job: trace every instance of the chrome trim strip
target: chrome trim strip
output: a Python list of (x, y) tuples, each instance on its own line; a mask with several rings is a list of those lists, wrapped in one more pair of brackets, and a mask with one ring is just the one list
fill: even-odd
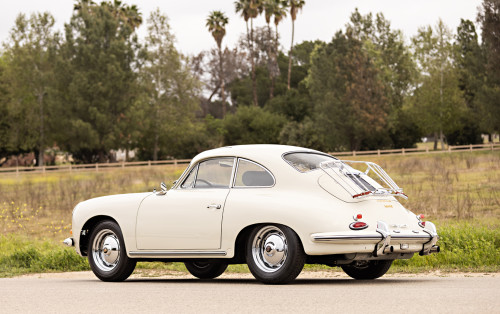
[(182, 256), (186, 257), (193, 256), (226, 256), (228, 252), (222, 251), (130, 251), (129, 254), (131, 256), (144, 256), (163, 257)]
[(382, 236), (380, 234), (360, 235), (314, 235), (313, 233), (312, 237), (313, 241), (318, 242), (345, 242), (354, 241), (359, 242), (370, 241), (374, 243), (375, 243), (381, 240)]
[[(348, 243), (350, 241), (357, 242), (368, 241), (375, 243), (385, 238), (380, 233), (378, 234), (356, 235), (337, 235), (319, 234), (315, 234), (311, 235), (313, 241), (318, 242), (344, 242)], [(400, 241), (398, 240), (418, 241), (420, 240), (425, 241), (429, 241), (430, 237), (428, 234), (424, 235), (402, 235), (400, 234), (396, 235), (390, 234), (391, 240)]]

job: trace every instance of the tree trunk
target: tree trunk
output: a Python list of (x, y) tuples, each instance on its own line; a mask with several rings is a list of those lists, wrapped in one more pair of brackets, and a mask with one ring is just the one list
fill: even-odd
[(158, 159), (158, 141), (159, 137), (157, 132), (154, 133), (156, 133), (154, 137), (154, 141), (153, 156), (153, 161), (157, 161)]
[(290, 89), (291, 75), (292, 59), (293, 49), (294, 31), (294, 21), (292, 18), (292, 37), (290, 50), (289, 54), (289, 58), (288, 75), (288, 80), (287, 87), (289, 91)]
[(440, 136), (441, 150), (445, 150), (444, 143), (444, 135), (442, 130), (440, 130)]
[[(273, 95), (274, 91), (274, 79), (275, 75), (274, 70), (274, 58), (275, 52), (271, 51), (274, 49), (271, 45), (268, 45), (268, 56), (269, 60), (268, 63), (269, 67), (268, 68), (269, 72), (269, 76), (271, 83), (270, 89), (269, 92), (269, 99), (271, 99), (275, 96)], [(271, 42), (271, 36), (272, 36), (270, 24), (268, 23), (267, 22), (268, 34), (269, 39)]]
[(43, 97), (43, 91), (38, 93), (38, 99), (40, 114), (40, 133), (39, 144), (38, 161), (37, 165), (40, 167), (44, 167), (44, 118)]
[(253, 40), (254, 42), (253, 35), (253, 18), (250, 19), (251, 24), (250, 31), (250, 50), (251, 68), (252, 74), (251, 72), (252, 80), (252, 84), (253, 104), (254, 106), (258, 106), (257, 90), (256, 83), (255, 62), (254, 58), (253, 45)]
[(224, 118), (226, 114), (226, 110), (225, 93), (225, 87), (223, 73), (223, 59), (221, 47), (219, 44), (218, 49), (219, 47), (219, 52), (220, 80), (221, 92), (222, 112), (222, 118)]
[(438, 137), (437, 132), (434, 132), (434, 150), (437, 150), (438, 142)]

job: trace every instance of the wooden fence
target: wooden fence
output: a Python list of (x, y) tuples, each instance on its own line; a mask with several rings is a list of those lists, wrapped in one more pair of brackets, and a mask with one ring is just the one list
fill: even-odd
[[(73, 172), (92, 171), (97, 172), (123, 168), (151, 167), (160, 166), (167, 166), (174, 167), (187, 165), (192, 160), (188, 159), (182, 159), (178, 160), (145, 161), (131, 162), (102, 163), (86, 164), (74, 164), (38, 167), (20, 167), (0, 168), (0, 174), (38, 173), (39, 174), (58, 172)], [(339, 152), (328, 153), (337, 157), (374, 155), (378, 156), (397, 155), (406, 155), (436, 153), (448, 153), (470, 151), (489, 151), (500, 150), (500, 143), (491, 143), (489, 144), (482, 144), (454, 146), (450, 146), (445, 150), (431, 150), (428, 148), (411, 148), (363, 151)]]

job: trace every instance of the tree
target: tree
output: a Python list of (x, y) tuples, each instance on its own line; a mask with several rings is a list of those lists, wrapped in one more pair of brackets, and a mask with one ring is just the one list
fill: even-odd
[(363, 50), (367, 52), (373, 64), (378, 70), (378, 78), (383, 85), (383, 91), (388, 105), (387, 128), (387, 133), (378, 135), (378, 145), (385, 146), (392, 142), (392, 147), (413, 147), (418, 140), (420, 132), (416, 128), (415, 123), (409, 123), (409, 110), (404, 104), (413, 91), (417, 72), (416, 65), (413, 59), (409, 48), (406, 44), (401, 31), (392, 29), (390, 23), (382, 13), (362, 15), (356, 8), (350, 17), (350, 21), (346, 26), (346, 33), (362, 42)]
[(228, 22), (228, 18), (224, 14), (223, 12), (217, 11), (212, 11), (208, 17), (206, 25), (217, 43), (219, 55), (219, 76), (221, 93), (222, 111), (222, 116), (224, 117), (226, 113), (225, 91), (223, 64), (223, 55), (221, 46), (223, 38), (226, 32), (225, 26)]
[(444, 134), (447, 132), (452, 132), (461, 126), (458, 123), (460, 117), (465, 113), (465, 104), (461, 93), (458, 87), (458, 78), (456, 69), (452, 61), (453, 54), (452, 37), (452, 33), (440, 19), (433, 30), (430, 26), (418, 29), (418, 35), (412, 38), (415, 53), (421, 73), (416, 91), (415, 92), (414, 104), (418, 119), (420, 125), (424, 131), (434, 133), (435, 140), (433, 149), (437, 149), (437, 138), (441, 144), (441, 149), (444, 149)]
[(279, 143), (279, 134), (286, 120), (283, 116), (271, 113), (259, 107), (251, 106), (244, 106), (239, 108), (235, 114), (228, 114), (224, 120), (224, 144), (227, 145), (254, 144), (264, 143), (266, 144)]
[[(457, 72), (458, 82), (458, 86), (464, 98), (468, 110), (468, 114), (462, 117), (461, 124), (465, 126), (462, 130), (458, 130), (447, 135), (450, 143), (457, 144), (476, 144), (482, 142), (481, 133), (485, 119), (483, 119), (484, 112), (479, 102), (478, 96), (485, 80), (485, 63), (484, 52), (478, 42), (478, 37), (473, 22), (469, 20), (465, 20), (461, 19), (461, 22), (457, 29), (457, 33), (454, 50), (454, 62)], [(488, 128), (484, 127), (485, 131)]]
[(137, 111), (143, 111), (140, 126), (140, 135), (136, 142), (141, 158), (156, 160), (160, 157), (165, 158), (172, 156), (179, 156), (184, 157), (182, 152), (187, 150), (184, 145), (195, 132), (194, 113), (198, 107), (198, 84), (181, 54), (177, 51), (174, 45), (175, 38), (171, 31), (167, 17), (158, 10), (152, 12), (148, 20), (148, 33), (146, 40), (148, 44), (146, 48), (144, 65), (140, 70), (140, 78), (143, 89), (143, 93), (135, 106)]
[(313, 117), (317, 130), (318, 140), (321, 144), (322, 149), (330, 151), (349, 150), (359, 150), (363, 148), (371, 148), (380, 133), (385, 131), (387, 124), (387, 116), (388, 108), (382, 82), (379, 78), (379, 73), (368, 53), (363, 49), (361, 41), (339, 31), (329, 44), (317, 45), (311, 56), (311, 66), (307, 80), (312, 102), (314, 104)]
[(288, 75), (288, 81), (287, 88), (290, 89), (291, 74), (292, 60), (293, 51), (294, 31), (294, 23), (296, 19), (298, 12), (302, 9), (305, 4), (305, 0), (289, 0), (290, 15), (292, 22), (292, 31), (291, 44), (289, 53), (288, 58), (289, 56)]
[(274, 96), (274, 91), (275, 79), (279, 74), (279, 69), (277, 61), (277, 56), (279, 45), (278, 29), (278, 25), (281, 20), (286, 14), (286, 8), (287, 2), (283, 0), (264, 0), (263, 5), (268, 32), (268, 37), (272, 39), (272, 33), (270, 24), (273, 17), (276, 28), (276, 34), (274, 42), (274, 45), (270, 45), (267, 52), (268, 54), (268, 67), (269, 75), (271, 83), (269, 94), (269, 99), (272, 99)]
[(34, 150), (38, 152), (37, 161), (38, 166), (44, 166), (44, 152), (47, 146), (47, 124), (48, 116), (47, 107), (53, 94), (54, 70), (53, 66), (56, 55), (56, 51), (58, 44), (58, 34), (53, 31), (54, 19), (49, 13), (34, 14), (28, 19), (21, 13), (17, 18), (14, 27), (11, 32), (10, 41), (5, 47), (5, 60), (6, 64), (5, 75), (9, 83), (7, 87), (10, 98), (9, 105), (11, 118), (15, 121), (12, 125), (13, 145), (21, 150), (29, 151)]
[(288, 4), (287, 0), (275, 0), (275, 2), (279, 2), (279, 4), (275, 5), (273, 9), (273, 13), (275, 28), (275, 47), (274, 51), (275, 63), (276, 75), (272, 77), (271, 86), (271, 90), (274, 96), (274, 92), (276, 77), (280, 75), (280, 70), (278, 62), (279, 48), (279, 37), (278, 26), (281, 21), (286, 17), (287, 13), (287, 8)]
[[(256, 81), (255, 64), (255, 59), (253, 47), (254, 38), (253, 33), (253, 19), (257, 17), (262, 11), (262, 0), (239, 0), (235, 2), (235, 9), (236, 13), (240, 13), (244, 19), (246, 23), (247, 29), (247, 37), (249, 49), (249, 58), (251, 63), (252, 81), (252, 100), (254, 106), (258, 106), (257, 89)], [(248, 20), (250, 20), (250, 32), (248, 26)]]
[[(98, 5), (88, 1), (80, 1), (77, 5), (69, 24), (65, 24), (66, 40), (61, 50), (62, 59), (58, 66), (58, 78), (59, 90), (58, 111), (65, 117), (59, 120), (59, 128), (72, 131), (58, 133), (58, 141), (62, 148), (72, 152), (75, 158), (85, 162), (102, 162), (110, 159), (110, 150), (129, 147), (134, 125), (130, 123), (131, 108), (137, 96), (137, 72), (134, 65), (138, 48), (137, 38), (128, 20), (137, 21), (135, 10), (129, 11), (117, 1), (112, 3), (104, 2)], [(133, 12), (135, 18), (123, 19), (124, 12)]]
[(499, 34), (500, 26), (500, 2), (497, 0), (484, 0), (478, 14), (477, 21), (481, 24), (482, 36), (482, 44), (484, 51), (486, 60), (485, 81), (478, 96), (478, 103), (482, 106), (483, 114), (483, 127), (490, 135), (490, 142), (492, 139), (491, 133), (500, 131), (500, 65), (500, 38)]

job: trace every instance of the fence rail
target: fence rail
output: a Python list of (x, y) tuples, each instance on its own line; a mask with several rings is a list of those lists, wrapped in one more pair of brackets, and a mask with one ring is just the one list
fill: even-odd
[[(74, 164), (38, 167), (18, 167), (0, 168), (0, 174), (41, 173), (68, 172), (73, 172), (92, 171), (97, 172), (120, 168), (152, 167), (159, 166), (170, 166), (175, 167), (188, 164), (191, 160), (189, 159), (181, 159), (179, 160), (145, 161), (129, 162), (104, 163), (82, 164)], [(445, 150), (431, 150), (428, 148), (409, 148), (381, 150), (360, 151), (342, 152), (334, 152), (328, 153), (337, 157), (356, 156), (363, 156), (374, 155), (378, 156), (397, 155), (407, 155), (433, 153), (448, 153), (470, 151), (489, 151), (500, 150), (500, 143), (491, 143), (487, 144), (476, 144), (456, 146), (450, 146)]]

